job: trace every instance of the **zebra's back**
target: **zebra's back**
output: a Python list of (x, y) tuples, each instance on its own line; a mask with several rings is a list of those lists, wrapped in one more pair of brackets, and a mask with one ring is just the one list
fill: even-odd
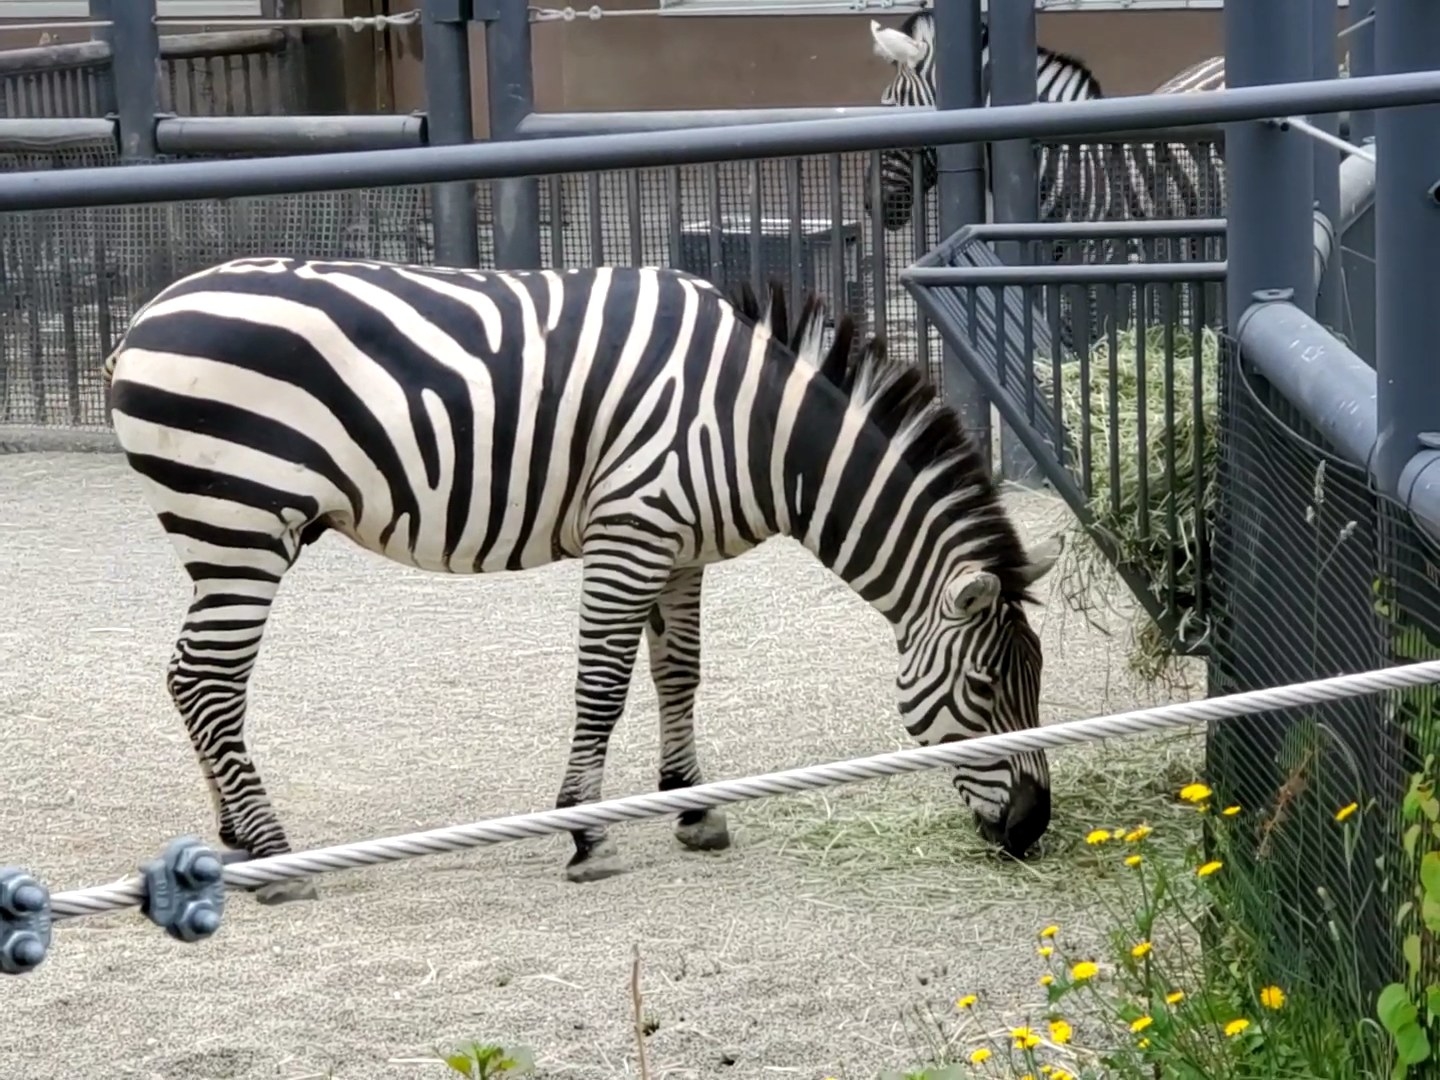
[[(713, 456), (685, 452), (700, 431), (709, 433), (712, 450), (735, 445), (733, 398), (757, 377), (753, 341), (758, 332), (706, 281), (672, 270), (619, 268), (505, 273), (362, 262), (244, 259), (212, 268), (175, 283), (139, 312), (109, 362), (115, 430), (163, 521), (205, 522), (206, 528), (255, 527), (256, 515), (273, 515), (308, 541), (329, 527), (394, 560), (434, 571), (466, 573), (521, 569), (580, 554), (583, 532), (606, 513), (612, 520), (703, 517), (694, 492), (715, 490)], [(739, 551), (717, 550), (713, 538), (736, 533), (696, 527), (684, 558), (702, 562)]]

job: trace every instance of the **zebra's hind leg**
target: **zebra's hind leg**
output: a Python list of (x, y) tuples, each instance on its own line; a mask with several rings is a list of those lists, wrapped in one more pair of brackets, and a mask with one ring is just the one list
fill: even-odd
[[(264, 628), (281, 579), (299, 554), (299, 532), (286, 528), (274, 514), (251, 510), (241, 528), (237, 522), (223, 527), (167, 513), (160, 516), (194, 584), (194, 595), (168, 668), (166, 686), (183, 720), (214, 803), (221, 843), (233, 851), (225, 861), (288, 854), (290, 846), (247, 749), (245, 729), (248, 681), (259, 654)], [(304, 879), (256, 887), (252, 890), (260, 903), (270, 904), (317, 898), (313, 882)]]
[[(650, 538), (641, 543), (602, 536), (585, 539), (577, 669), (575, 692), (576, 718), (566, 771), (555, 806), (564, 809), (600, 799), (605, 761), (612, 732), (624, 709), (639, 643), (647, 618), (670, 573), (669, 559)], [(594, 881), (624, 872), (625, 865), (604, 826), (572, 830), (575, 853), (567, 866), (567, 877), (574, 882)]]
[[(701, 600), (703, 566), (677, 568), (668, 578), (647, 622), (647, 643), (651, 664), (651, 676), (657, 693), (660, 722), (660, 759), (659, 788), (663, 791), (688, 787), (703, 782), (694, 740), (694, 708), (701, 677)], [(677, 818), (674, 835), (685, 848), (695, 851), (718, 851), (729, 847), (730, 839), (725, 813), (718, 808), (683, 811)]]

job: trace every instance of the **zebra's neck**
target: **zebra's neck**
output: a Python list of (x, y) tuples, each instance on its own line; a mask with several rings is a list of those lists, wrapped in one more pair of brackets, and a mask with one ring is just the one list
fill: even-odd
[(892, 623), (898, 634), (933, 608), (933, 597), (962, 561), (976, 562), (1004, 575), (1010, 567), (1022, 570), (1027, 556), (1004, 512), (976, 448), (962, 433), (957, 419), (915, 368), (899, 367), (863, 372), (849, 391), (816, 374), (800, 407), (783, 460), (785, 522), (783, 528)]

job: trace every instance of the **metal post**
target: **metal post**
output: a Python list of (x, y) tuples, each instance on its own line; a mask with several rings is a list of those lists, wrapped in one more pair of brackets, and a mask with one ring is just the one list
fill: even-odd
[[(1379, 111), (1375, 115), (1377, 165), (1376, 218), (1377, 404), (1379, 434), (1372, 466), (1380, 491), (1394, 495), (1407, 462), (1420, 448), (1420, 435), (1440, 430), (1440, 406), (1436, 397), (1437, 367), (1433, 343), (1433, 309), (1440, 292), (1440, 215), (1440, 146), (1434, 134), (1440, 127), (1440, 104)], [(1376, 0), (1375, 57), (1379, 74), (1440, 68), (1440, 5), (1431, 0)]]
[[(474, 135), (471, 101), (471, 73), (468, 14), (460, 3), (442, 3), (426, 0), (422, 17), (423, 68), (427, 111), (427, 139), (431, 145), (456, 145), (472, 142)], [(480, 265), (476, 215), (476, 185), (470, 181), (431, 185), (432, 225), (434, 232), (434, 262), (440, 266), (473, 267)]]
[[(1346, 38), (1349, 57), (1349, 74), (1352, 78), (1375, 74), (1375, 27), (1372, 22), (1351, 31)], [(1350, 111), (1349, 140), (1358, 144), (1375, 134), (1374, 113), (1369, 110)], [(1358, 0), (1351, 0), (1348, 6), (1348, 24), (1353, 27), (1369, 18), (1374, 9), (1373, 4)]]
[(111, 25), (98, 34), (111, 46), (110, 91), (117, 121), (120, 151), (123, 160), (143, 160), (156, 158), (155, 127), (158, 108), (159, 44), (155, 0), (91, 0), (90, 11), (93, 19), (109, 21)]
[[(977, 109), (985, 104), (981, 77), (983, 50), (981, 0), (952, 0), (934, 10), (936, 109)], [(982, 144), (971, 142), (941, 146), (937, 150), (939, 236), (947, 238), (966, 225), (985, 223), (986, 213), (984, 150)], [(992, 468), (991, 404), (953, 347), (943, 345), (944, 386), (947, 398), (959, 412), (965, 425), (982, 449), (987, 468)]]
[[(1312, 146), (1315, 206), (1332, 230), (1339, 230), (1340, 182), (1340, 156), (1337, 150), (1317, 142)], [(1336, 0), (1314, 0), (1312, 20), (1312, 70), (1314, 79), (1333, 79), (1338, 77), (1335, 34), (1338, 17)], [(1335, 331), (1340, 331), (1342, 316), (1342, 283), (1339, 258), (1328, 259), (1325, 272), (1318, 284), (1315, 309), (1317, 321)], [(1339, 135), (1339, 116), (1333, 113), (1311, 115), (1308, 119), (1315, 126), (1332, 135)]]
[[(534, 111), (534, 98), (531, 27), (529, 20), (529, 0), (489, 0), (486, 27), (490, 136), (491, 141), (516, 139), (521, 122)], [(525, 269), (541, 267), (538, 181), (532, 177), (493, 181), (492, 194), (496, 267), (504, 269)], [(559, 207), (551, 210), (558, 219)]]
[[(1011, 1), (989, 5), (988, 67), (990, 102), (997, 105), (1034, 103), (1037, 97), (1036, 4)], [(996, 223), (1036, 221), (1039, 210), (1038, 173), (1033, 143), (1027, 137), (996, 142), (992, 145), (990, 182)], [(1006, 479), (1027, 484), (1038, 483), (1041, 475), (1035, 463), (1006, 424), (1000, 424), (1001, 471)], [(1020, 263), (1020, 245), (1008, 242), (997, 245), (998, 253), (1005, 262)]]
[[(1234, 326), (1259, 290), (1293, 289), (1295, 305), (1313, 316), (1315, 292), (1313, 225), (1314, 186), (1313, 139), (1260, 122), (1227, 123), (1225, 133), (1228, 198), (1228, 263), (1227, 312)], [(1236, 88), (1310, 79), (1313, 68), (1312, 19), (1316, 0), (1266, 0), (1262, 3), (1234, 3), (1224, 8), (1227, 85)]]

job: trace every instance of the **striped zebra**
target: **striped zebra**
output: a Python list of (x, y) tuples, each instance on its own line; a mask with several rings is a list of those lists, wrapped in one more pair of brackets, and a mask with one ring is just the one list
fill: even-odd
[[(443, 574), (519, 571), (566, 559), (582, 560), (574, 733), (557, 807), (598, 799), (609, 738), (623, 710), (640, 639), (646, 638), (661, 715), (660, 790), (701, 783), (692, 718), (700, 675), (702, 569), (783, 533), (799, 540), (888, 620), (896, 634), (899, 714), (921, 745), (1037, 725), (1041, 651), (1022, 607), (1059, 552), (1026, 553), (973, 444), (921, 372), (886, 360), (882, 340), (853, 351), (854, 325), (842, 316), (828, 352), (822, 350), (823, 304), (809, 297), (791, 330), (778, 286), (763, 311), (753, 294), (732, 302), (706, 281), (674, 270), (612, 268), (504, 273), (372, 262), (242, 258), (171, 284), (137, 314), (106, 366), (115, 434), (195, 588), (166, 676), (214, 801), (220, 839), (236, 856), (271, 857), (290, 848), (244, 742), (246, 687), (278, 586), (303, 549), (329, 529), (396, 562)], [(951, 779), (984, 837), (1019, 856), (1047, 830), (1051, 787), (1043, 753), (958, 767)], [(618, 850), (603, 828), (576, 830), (569, 879), (586, 882), (622, 871)], [(717, 851), (730, 843), (724, 814), (717, 810), (681, 813), (674, 829), (683, 847)], [(315, 896), (309, 882), (258, 890), (265, 903)]]
[[(1040, 221), (1121, 220), (1206, 216), (1220, 211), (1213, 209), (1214, 174), (1222, 171), (1216, 163), (1202, 171), (1187, 146), (1157, 146), (1153, 162), (1144, 149), (1130, 146), (1062, 143), (1038, 145), (1039, 215)], [(896, 73), (881, 95), (882, 106), (922, 106), (935, 104), (934, 20), (929, 12), (915, 12), (898, 29), (884, 28), (872, 19), (871, 30), (875, 53), (892, 64)], [(909, 220), (913, 202), (933, 188), (938, 176), (934, 147), (920, 151), (920, 188), (915, 187), (911, 152), (890, 150), (879, 155), (879, 182), (882, 220), (887, 229), (901, 229)], [(1105, 96), (1097, 78), (1079, 59), (1041, 47), (1037, 48), (1037, 101), (1051, 103), (1093, 100)], [(982, 28), (982, 84), (985, 104), (991, 103), (988, 28)], [(873, 163), (865, 181), (865, 207), (872, 209)], [(993, 176), (990, 144), (986, 145), (987, 176)], [(987, 181), (987, 204), (994, 197)]]

